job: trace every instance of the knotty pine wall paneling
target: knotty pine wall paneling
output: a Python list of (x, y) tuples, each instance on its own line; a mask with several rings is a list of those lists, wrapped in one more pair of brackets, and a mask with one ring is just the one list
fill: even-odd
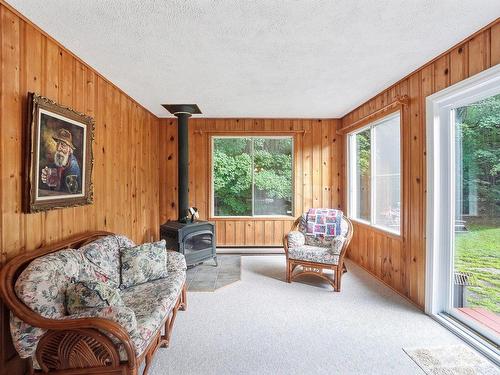
[[(340, 203), (340, 166), (341, 150), (336, 132), (340, 120), (294, 119), (201, 119), (191, 118), (189, 125), (190, 159), (190, 205), (198, 207), (202, 219), (211, 219), (216, 223), (217, 239), (217, 246), (281, 246), (283, 234), (288, 231), (295, 217), (310, 207), (338, 207)], [(242, 131), (254, 135), (271, 135), (275, 134), (295, 136), (294, 149), (294, 217), (286, 218), (236, 218), (224, 219), (210, 218), (210, 140), (212, 135), (230, 134), (243, 135)], [(162, 119), (160, 125), (160, 222), (177, 218), (177, 161), (176, 157), (177, 143), (177, 127), (175, 119)]]
[[(0, 2), (0, 168), (1, 172), (0, 199), (1, 214), (0, 221), (0, 266), (19, 253), (27, 252), (77, 233), (94, 230), (105, 230), (125, 234), (138, 242), (158, 238), (159, 222), (159, 212), (158, 119), (59, 44), (5, 4)], [(33, 214), (22, 214), (23, 166), (23, 136), (27, 113), (27, 94), (31, 90), (94, 117), (95, 121), (94, 162), (93, 180), (94, 184), (94, 204)], [(0, 302), (0, 373), (21, 374), (23, 366), (11, 345), (8, 324), (8, 313)]]
[[(453, 84), (500, 63), (500, 22), (498, 18), (494, 23), (481, 30), (360, 106), (342, 118), (341, 129), (393, 102), (397, 96), (409, 95), (409, 104), (404, 111), (404, 116), (402, 133), (403, 163), (402, 189), (403, 193), (402, 236), (396, 236), (359, 223), (354, 223), (354, 236), (348, 252), (350, 258), (400, 293), (423, 308), (424, 304), (425, 272), (425, 215), (426, 199), (425, 130), (426, 126), (425, 103), (426, 97)], [(341, 169), (342, 175), (346, 177), (346, 152), (345, 148), (346, 136), (339, 136), (344, 151)], [(346, 207), (346, 184), (341, 186), (342, 194), (342, 207)]]

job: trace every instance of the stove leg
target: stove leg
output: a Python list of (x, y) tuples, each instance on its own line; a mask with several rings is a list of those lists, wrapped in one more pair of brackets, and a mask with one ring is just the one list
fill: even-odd
[(214, 260), (215, 265), (213, 266), (217, 267), (218, 265), (217, 256), (214, 256), (213, 260)]

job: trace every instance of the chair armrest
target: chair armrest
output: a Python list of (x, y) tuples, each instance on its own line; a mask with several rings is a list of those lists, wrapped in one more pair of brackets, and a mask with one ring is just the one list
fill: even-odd
[(167, 268), (168, 272), (176, 272), (183, 271), (187, 270), (187, 267), (184, 255), (176, 251), (168, 250), (167, 253)]
[(299, 231), (292, 231), (287, 234), (287, 244), (289, 248), (303, 246), (305, 243), (305, 237), (303, 233)]
[(334, 237), (330, 244), (331, 252), (335, 255), (340, 255), (342, 251), (344, 244), (346, 240), (345, 236), (339, 235)]

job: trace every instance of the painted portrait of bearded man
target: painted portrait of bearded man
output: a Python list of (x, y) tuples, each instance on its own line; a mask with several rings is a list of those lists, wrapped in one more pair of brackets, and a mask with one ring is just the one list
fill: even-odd
[(25, 184), (23, 193), (23, 210), (28, 213), (85, 205), (93, 203), (93, 185), (92, 181), (93, 159), (92, 149), (94, 137), (94, 120), (91, 116), (61, 105), (50, 99), (34, 93), (28, 93), (29, 110), (27, 118), (27, 129), (24, 135), (25, 145), (25, 166), (24, 170)]
[(39, 167), (39, 179), (38, 184), (40, 197), (82, 193), (82, 176), (81, 169), (84, 143), (83, 140), (83, 129), (77, 125), (49, 115), (42, 113), (41, 117), (40, 128), (41, 142), (38, 169)]

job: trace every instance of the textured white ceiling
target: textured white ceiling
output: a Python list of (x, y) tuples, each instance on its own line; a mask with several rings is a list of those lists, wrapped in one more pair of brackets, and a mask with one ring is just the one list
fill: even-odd
[(162, 103), (197, 103), (206, 117), (262, 117), (333, 118), (341, 116), (496, 18), (500, 15), (500, 0), (364, 0), (311, 0), (307, 1), (277, 0), (69, 0), (7, 0), (14, 7), (151, 111), (163, 118), (169, 114), (161, 107)]

